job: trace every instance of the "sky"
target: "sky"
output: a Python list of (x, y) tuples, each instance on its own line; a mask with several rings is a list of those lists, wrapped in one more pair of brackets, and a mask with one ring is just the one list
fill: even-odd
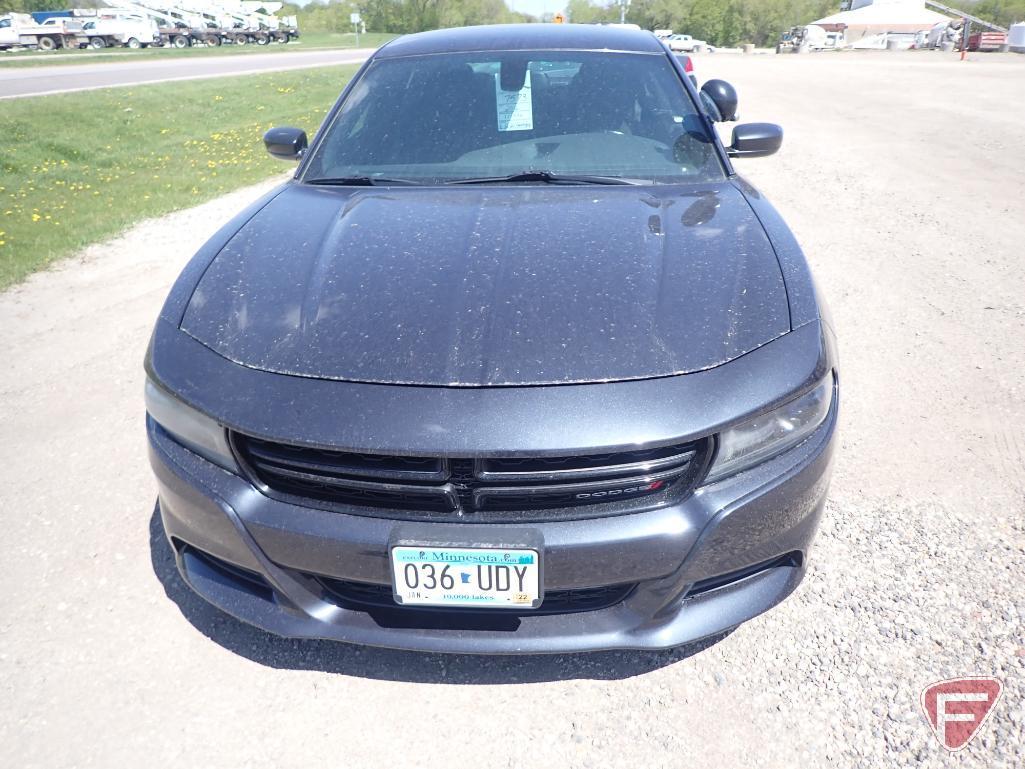
[(539, 16), (543, 13), (554, 13), (560, 11), (564, 11), (566, 4), (565, 0), (506, 0), (506, 4), (513, 10), (530, 14), (535, 16)]

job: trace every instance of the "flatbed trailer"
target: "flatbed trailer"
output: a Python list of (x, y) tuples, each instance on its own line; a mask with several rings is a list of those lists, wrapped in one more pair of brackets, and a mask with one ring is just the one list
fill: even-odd
[(990, 32), (977, 32), (969, 36), (968, 47), (968, 51), (999, 51), (1007, 42), (1007, 34), (1002, 32), (988, 31)]

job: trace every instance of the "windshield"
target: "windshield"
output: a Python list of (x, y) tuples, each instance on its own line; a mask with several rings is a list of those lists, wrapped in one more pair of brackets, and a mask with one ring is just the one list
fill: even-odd
[(437, 183), (470, 180), (493, 181), (508, 176), (520, 176), (519, 181), (550, 181), (557, 177), (614, 177), (638, 183), (670, 183), (704, 181), (725, 178), (708, 129), (672, 66), (665, 55), (595, 52), (517, 51), (433, 55), (376, 60), (358, 82), (329, 126), (304, 171), (303, 181), (400, 180), (405, 183)]

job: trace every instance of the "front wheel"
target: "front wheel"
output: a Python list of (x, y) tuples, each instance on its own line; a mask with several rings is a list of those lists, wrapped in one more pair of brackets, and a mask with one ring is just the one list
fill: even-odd
[(130, 49), (136, 50), (141, 48), (141, 42), (136, 38), (132, 37), (126, 42), (126, 46)]
[(234, 40), (237, 45), (245, 45), (248, 43), (248, 39), (246, 35), (240, 35), (242, 34), (236, 36)]
[(182, 35), (176, 35), (172, 41), (172, 45), (176, 48), (182, 49), (188, 47), (189, 47), (189, 40), (186, 36)]

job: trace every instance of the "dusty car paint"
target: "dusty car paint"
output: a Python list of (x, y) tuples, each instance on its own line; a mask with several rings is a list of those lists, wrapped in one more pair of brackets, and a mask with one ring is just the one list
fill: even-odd
[(200, 280), (182, 323), (184, 331), (232, 361), (252, 368), (319, 378), (397, 384), (492, 386), (571, 383), (648, 378), (700, 371), (732, 360), (791, 330), (783, 278), (770, 242), (738, 190), (725, 183), (697, 187), (597, 188), (510, 187), (365, 190), (314, 188), (293, 184), (249, 220), (219, 253)]

